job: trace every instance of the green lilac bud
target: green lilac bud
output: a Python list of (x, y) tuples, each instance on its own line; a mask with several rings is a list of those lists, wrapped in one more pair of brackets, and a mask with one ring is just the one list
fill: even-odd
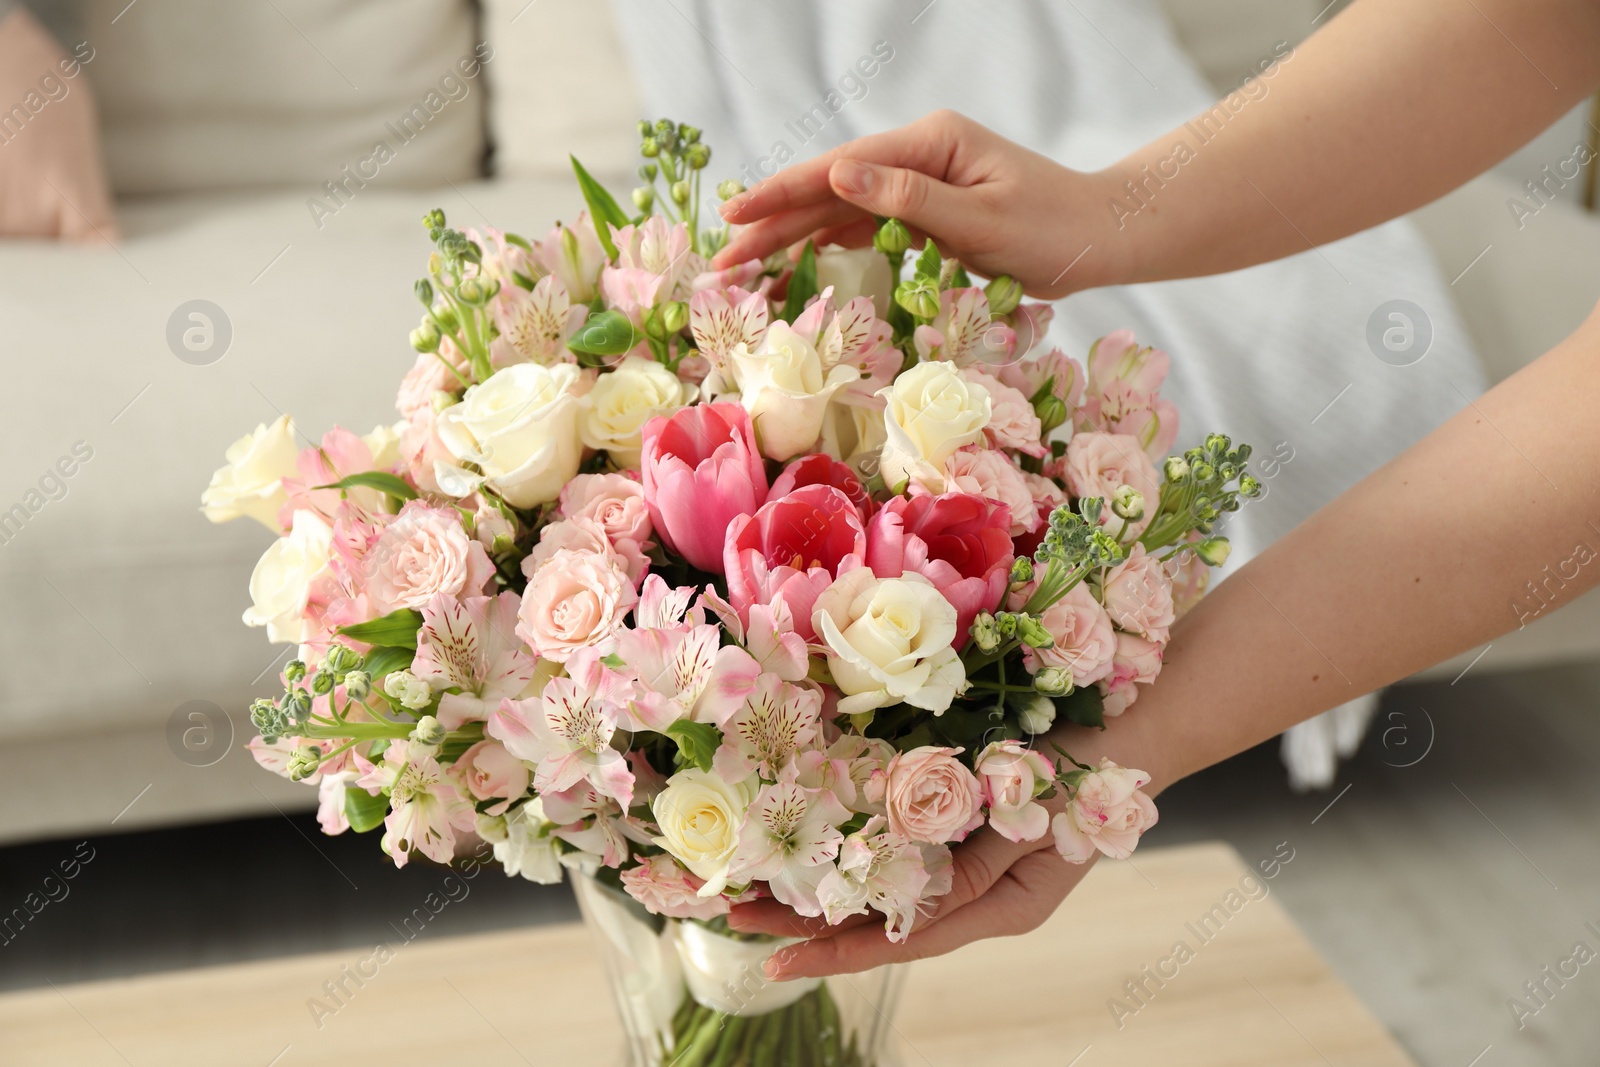
[(975, 617), (969, 631), (972, 640), (981, 653), (990, 653), (997, 649), (1002, 641), (996, 617), (988, 612), (982, 612)]
[(306, 743), (296, 747), (290, 755), (286, 770), (291, 781), (302, 781), (316, 772), (320, 764), (323, 754), (322, 749), (314, 744)]
[(640, 148), (640, 154), (646, 158), (654, 158), (660, 155), (661, 148), (655, 138), (651, 137), (647, 137), (642, 142)]
[(1047, 696), (1065, 696), (1074, 689), (1074, 680), (1070, 669), (1058, 667), (1044, 667), (1036, 673), (1033, 680), (1036, 691)]
[(364, 699), (371, 692), (371, 676), (363, 670), (354, 670), (346, 674), (344, 682), (346, 694), (350, 699), (359, 701)]
[(676, 126), (670, 119), (663, 118), (656, 121), (652, 130), (652, 135), (665, 147), (670, 148), (675, 144), (678, 136), (678, 130)]
[(1237, 466), (1230, 462), (1223, 462), (1217, 469), (1221, 481), (1225, 484), (1233, 479), (1239, 474), (1239, 470)]
[(899, 219), (889, 218), (881, 225), (874, 236), (873, 243), (877, 250), (888, 255), (894, 256), (903, 254), (911, 245), (911, 237), (908, 230)]
[(648, 138), (652, 133), (653, 127), (651, 122), (646, 119), (640, 119), (637, 125), (638, 132), (641, 138)]
[(384, 683), (384, 692), (392, 699), (408, 710), (418, 710), (428, 706), (432, 699), (431, 687), (427, 683), (410, 672), (402, 670), (392, 672), (386, 676)]
[(660, 307), (659, 313), (662, 324), (669, 335), (679, 333), (687, 326), (689, 318), (689, 308), (687, 304), (681, 301), (670, 301)]
[(1025, 556), (1020, 556), (1015, 559), (1010, 572), (1010, 583), (1014, 585), (1030, 582), (1034, 576), (1034, 568), (1031, 560)]
[(1143, 494), (1130, 485), (1122, 485), (1113, 493), (1112, 512), (1118, 517), (1130, 522), (1136, 522), (1143, 518), (1145, 513), (1145, 500)]
[(1193, 464), (1191, 469), (1196, 479), (1202, 482), (1209, 482), (1215, 477), (1215, 469), (1208, 463), (1203, 461), (1198, 463)]
[(1194, 552), (1207, 564), (1211, 566), (1221, 566), (1225, 564), (1231, 552), (1231, 545), (1228, 539), (1223, 537), (1213, 537), (1199, 542), (1193, 546)]
[(433, 715), (425, 715), (417, 721), (410, 735), (410, 740), (426, 746), (433, 746), (441, 744), (445, 739), (447, 731)]
[(281, 706), (286, 714), (294, 721), (298, 723), (304, 723), (309, 717), (312, 706), (312, 698), (305, 688), (298, 686), (286, 691), (281, 701)]
[(691, 143), (687, 147), (684, 154), (684, 158), (691, 170), (703, 170), (708, 164), (711, 157), (711, 148), (703, 143)]
[(1067, 421), (1068, 409), (1064, 401), (1052, 393), (1048, 393), (1034, 402), (1033, 407), (1040, 420), (1043, 434), (1047, 434)]
[(681, 207), (688, 205), (691, 195), (691, 191), (688, 181), (680, 180), (671, 185), (670, 194), (675, 204)]
[(434, 299), (434, 289), (429, 279), (419, 279), (414, 284), (414, 294), (424, 307), (431, 307)]
[(311, 690), (317, 695), (326, 695), (332, 692), (336, 684), (334, 674), (326, 669), (318, 672), (313, 676)]
[(1043, 734), (1050, 730), (1056, 718), (1056, 707), (1054, 701), (1046, 695), (1035, 693), (1022, 708), (1018, 716), (1019, 725), (1024, 732), (1034, 735)]
[(431, 232), (443, 230), (446, 224), (446, 218), (442, 209), (435, 208), (422, 216), (423, 223)]
[(1179, 456), (1169, 456), (1164, 463), (1164, 474), (1167, 481), (1171, 483), (1181, 482), (1191, 474), (1191, 469), (1187, 460)]
[(1218, 433), (1208, 434), (1205, 440), (1205, 449), (1218, 456), (1225, 453), (1231, 448), (1232, 441), (1228, 436)]
[(438, 325), (440, 329), (449, 332), (455, 332), (460, 326), (459, 317), (454, 309), (448, 305), (442, 305), (433, 309), (431, 317)]
[(457, 287), (456, 294), (462, 302), (475, 307), (485, 305), (499, 290), (498, 282), (486, 277), (467, 278)]
[(291, 684), (301, 681), (307, 673), (307, 667), (304, 661), (297, 659), (293, 659), (286, 664), (284, 671), (285, 680)]
[(409, 335), (409, 341), (414, 350), (425, 353), (437, 351), (441, 343), (441, 334), (438, 328), (431, 319), (425, 318), (419, 326), (411, 331)]
[(1229, 457), (1233, 461), (1241, 466), (1247, 462), (1253, 451), (1252, 447), (1247, 443), (1239, 443)]
[(694, 145), (700, 142), (702, 132), (699, 128), (685, 124), (680, 126), (678, 130), (680, 136), (686, 145)]
[(932, 320), (940, 311), (939, 291), (937, 285), (927, 280), (902, 282), (895, 290), (895, 301), (916, 319)]
[(1261, 494), (1263, 487), (1261, 482), (1249, 474), (1241, 475), (1239, 483), (1239, 493), (1247, 498), (1254, 499)]
[(1016, 635), (1017, 629), (1017, 614), (1009, 612), (1002, 612), (995, 617), (1001, 638), (1008, 640)]
[(1019, 306), (1023, 294), (1021, 285), (1011, 276), (1002, 274), (991, 280), (984, 290), (989, 304), (991, 316), (1007, 316)]
[(253, 725), (268, 743), (272, 742), (287, 732), (290, 724), (287, 716), (271, 699), (259, 698), (250, 705), (249, 717)]
[(637, 172), (640, 178), (645, 182), (650, 183), (654, 182), (659, 172), (658, 164), (652, 163), (644, 163), (637, 168)]
[(327, 668), (339, 676), (359, 667), (362, 662), (362, 657), (347, 645), (335, 643), (328, 650), (326, 661)]
[(651, 211), (655, 198), (655, 191), (650, 185), (633, 188), (631, 195), (634, 204), (639, 211), (647, 213)]
[(1033, 648), (1048, 648), (1054, 644), (1054, 638), (1048, 629), (1033, 616), (1026, 614), (1022, 614), (1017, 617), (1017, 635), (1023, 643)]
[(721, 200), (726, 201), (745, 192), (746, 188), (743, 184), (735, 179), (727, 179), (718, 184), (716, 191)]

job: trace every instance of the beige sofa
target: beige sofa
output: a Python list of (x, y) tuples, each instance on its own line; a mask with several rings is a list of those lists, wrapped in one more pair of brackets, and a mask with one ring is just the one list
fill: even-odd
[[(268, 683), (285, 652), (238, 622), (250, 568), (269, 536), (247, 522), (212, 528), (199, 514), (196, 497), (230, 440), (286, 411), (313, 435), (338, 422), (361, 432), (392, 420), (391, 391), (412, 357), (404, 338), (416, 312), (409, 288), (427, 254), (418, 216), (438, 204), (459, 224), (525, 227), (573, 215), (579, 206), (563, 158), (570, 146), (605, 172), (626, 167), (636, 109), (603, 7), (587, 2), (485, 0), (480, 12), (463, 0), (281, 0), (271, 5), (216, 5), (197, 0), (91, 0), (83, 24), (97, 56), (86, 68), (100, 98), (125, 239), (117, 249), (0, 242), (0, 309), (8, 374), (0, 431), (6, 474), (0, 514), (19, 504), (27, 515), (0, 530), (0, 593), (11, 607), (0, 625), (5, 670), (0, 680), (0, 842), (306, 808), (313, 793), (256, 770), (246, 751), (245, 704)], [(1570, 330), (1589, 308), (1600, 263), (1600, 224), (1556, 204), (1520, 233), (1510, 223), (1499, 178), (1486, 178), (1418, 215), (1448, 278), (1494, 246), (1456, 285), (1466, 318), (1498, 378)], [(1316, 10), (1297, 2), (1170, 0), (1181, 33), (1220, 85), (1278, 40), (1302, 36)], [(1600, 644), (1593, 597), (1572, 612), (1539, 621), (1485, 654), (1475, 671), (1591, 654)], [(477, 177), (492, 132), (499, 177)], [(389, 163), (370, 163), (376, 138), (399, 144)]]

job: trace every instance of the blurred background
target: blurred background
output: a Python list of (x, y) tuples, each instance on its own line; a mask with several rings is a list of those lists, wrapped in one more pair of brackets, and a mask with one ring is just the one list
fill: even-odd
[[(199, 493), (238, 435), (289, 412), (309, 440), (337, 423), (360, 433), (395, 421), (391, 392), (414, 357), (405, 340), (428, 247), (420, 214), (442, 206), (453, 223), (540, 234), (579, 210), (569, 151), (620, 192), (632, 183), (637, 118), (662, 114), (706, 128), (713, 178), (758, 176), (859, 135), (951, 106), (1074, 167), (1101, 166), (1243, 84), (1268, 95), (1273, 66), (1341, 7), (1293, 0), (1043, 0), (998, 11), (955, 0), (742, 7), (713, 0), (72, 0), (0, 1), (0, 343), (10, 384), (0, 405), (0, 762), (0, 991), (372, 943), (427, 890), (428, 871), (392, 869), (370, 840), (320, 835), (313, 791), (260, 771), (247, 751), (249, 699), (271, 691), (289, 649), (240, 624), (251, 566), (271, 537), (251, 523), (214, 528), (199, 514)], [(1304, 859), (1274, 888), (1336, 970), (1423, 1064), (1478, 1063), (1591, 1063), (1600, 1041), (1600, 981), (1578, 984), (1520, 1029), (1506, 1003), (1600, 919), (1600, 859), (1588, 845), (1600, 808), (1593, 767), (1600, 604), (1594, 596), (1549, 616), (1533, 591), (1552, 574), (1531, 569), (1524, 629), (1172, 789), (1150, 844), (1225, 838), (1251, 862), (1287, 839)], [(1081, 294), (1060, 303), (1052, 339), (1078, 354), (1094, 336), (1127, 325), (1174, 355), (1173, 393), (1189, 427), (1216, 427), (1292, 456), (1235, 532), (1245, 557), (1577, 326), (1600, 289), (1596, 110), (1586, 103), (1494, 170), (1414, 217), (1293, 260), (1218, 279)], [(429, 930), (430, 937), (575, 917), (569, 893), (493, 876)], [(67, 893), (35, 910), (41, 879), (71, 858), (80, 864)], [(1373, 342), (1398, 312), (1415, 331), (1401, 349)]]

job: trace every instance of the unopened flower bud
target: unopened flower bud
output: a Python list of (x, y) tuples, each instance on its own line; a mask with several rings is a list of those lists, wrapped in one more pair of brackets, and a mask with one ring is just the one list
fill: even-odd
[(364, 699), (371, 691), (371, 676), (363, 670), (354, 670), (346, 674), (344, 682), (346, 694), (350, 699), (359, 701)]
[(1026, 584), (1034, 578), (1034, 568), (1031, 560), (1025, 556), (1019, 556), (1014, 561), (1010, 573), (1010, 584), (1015, 585)]
[(668, 334), (677, 334), (687, 326), (689, 319), (689, 308), (687, 304), (681, 301), (670, 301), (661, 306), (659, 313), (662, 324)]
[(320, 670), (312, 677), (311, 690), (317, 695), (326, 695), (332, 692), (336, 683), (333, 673), (327, 670)]
[(688, 145), (684, 152), (684, 158), (691, 170), (703, 170), (708, 164), (711, 157), (711, 150), (708, 145), (696, 142)]
[(449, 332), (457, 331), (460, 325), (459, 318), (454, 308), (446, 303), (432, 309), (432, 319), (436, 321), (440, 329)]
[(307, 667), (304, 661), (296, 658), (288, 662), (284, 669), (284, 679), (291, 684), (301, 681), (307, 673)]
[(418, 710), (427, 706), (431, 702), (432, 692), (429, 684), (408, 671), (395, 671), (387, 675), (384, 684), (384, 692), (403, 707), (412, 710)]
[(418, 352), (433, 352), (438, 350), (441, 342), (441, 335), (439, 330), (432, 320), (425, 318), (418, 327), (410, 331), (409, 340), (411, 347)]
[(414, 284), (414, 294), (420, 303), (426, 308), (432, 305), (434, 298), (434, 289), (429, 279), (418, 279)]
[(702, 131), (697, 127), (685, 124), (678, 127), (678, 132), (683, 142), (688, 145), (693, 145), (700, 142)]
[(1031, 615), (1020, 613), (1017, 617), (1016, 633), (1023, 643), (1033, 648), (1048, 648), (1054, 644), (1054, 639), (1048, 628)]
[(309, 718), (313, 703), (311, 695), (304, 687), (298, 686), (286, 690), (280, 703), (284, 711), (294, 722), (303, 723)]
[(1001, 637), (996, 617), (988, 612), (982, 612), (975, 617), (969, 631), (972, 640), (980, 652), (989, 653), (1000, 647)]
[(1218, 455), (1225, 453), (1230, 449), (1232, 442), (1228, 436), (1218, 433), (1212, 433), (1205, 438), (1205, 448), (1213, 454)]
[(470, 306), (481, 306), (487, 303), (498, 291), (498, 284), (489, 278), (473, 277), (465, 280), (457, 287), (456, 294), (459, 299)]
[(874, 236), (873, 245), (879, 251), (888, 255), (901, 255), (911, 246), (911, 237), (908, 230), (899, 219), (889, 218), (881, 225)]
[(1229, 455), (1229, 459), (1241, 466), (1246, 463), (1253, 452), (1252, 447), (1247, 443), (1240, 443), (1236, 447)]
[(654, 137), (646, 137), (642, 142), (640, 148), (641, 155), (647, 158), (654, 158), (660, 155), (660, 146)]
[(657, 164), (653, 163), (646, 163), (640, 165), (637, 169), (638, 176), (645, 182), (650, 183), (654, 182), (659, 172), (659, 168)]
[(363, 657), (348, 646), (336, 643), (330, 646), (326, 659), (326, 666), (337, 675), (341, 675), (360, 666)]
[(1212, 537), (1196, 543), (1193, 547), (1194, 552), (1207, 564), (1213, 566), (1221, 566), (1225, 564), (1231, 552), (1231, 544), (1226, 537)]
[(409, 737), (410, 740), (424, 746), (436, 746), (442, 743), (447, 735), (447, 731), (442, 725), (437, 718), (431, 715), (424, 715), (416, 723)]
[(459, 403), (459, 398), (454, 394), (445, 390), (438, 390), (431, 397), (430, 405), (435, 414)]
[(1145, 500), (1143, 494), (1130, 485), (1121, 485), (1113, 492), (1111, 509), (1117, 517), (1135, 523), (1144, 517), (1145, 509)]
[(1181, 456), (1169, 456), (1164, 462), (1164, 474), (1167, 481), (1173, 483), (1180, 482), (1189, 476), (1191, 469), (1189, 463)]
[(442, 230), (445, 226), (446, 222), (446, 218), (444, 213), (441, 209), (435, 208), (425, 214), (422, 218), (425, 227), (432, 231)]
[(481, 813), (476, 815), (475, 826), (475, 831), (480, 838), (492, 844), (505, 843), (509, 838), (506, 818), (502, 815), (489, 815)]
[(1018, 718), (1020, 728), (1027, 733), (1036, 735), (1048, 732), (1052, 727), (1056, 717), (1056, 707), (1052, 699), (1036, 692), (1027, 702), (1019, 713)]
[(927, 279), (919, 281), (910, 281), (899, 283), (894, 294), (896, 302), (916, 319), (932, 320), (940, 311), (939, 290), (937, 284)]
[(1253, 476), (1246, 474), (1239, 479), (1239, 493), (1247, 498), (1253, 499), (1259, 496), (1263, 488), (1262, 483)]
[(1045, 667), (1038, 671), (1033, 680), (1036, 691), (1047, 696), (1056, 697), (1070, 693), (1074, 687), (1073, 675), (1069, 669), (1058, 667)]
[(688, 205), (691, 195), (691, 189), (688, 181), (680, 180), (672, 184), (670, 191), (671, 197), (675, 204), (681, 207)]
[(716, 191), (721, 200), (726, 201), (745, 192), (746, 188), (742, 183), (734, 179), (727, 179), (718, 184)]
[(652, 186), (641, 186), (633, 189), (631, 194), (633, 202), (639, 211), (648, 213), (654, 205), (655, 192)]
[(991, 315), (1007, 316), (1019, 306), (1023, 293), (1021, 285), (1011, 276), (1002, 274), (991, 280), (984, 290), (989, 306)]
[(1033, 407), (1040, 421), (1043, 434), (1047, 434), (1066, 422), (1069, 413), (1066, 403), (1060, 398), (1052, 393), (1047, 393), (1034, 402)]
[(1017, 614), (1010, 612), (1002, 612), (995, 618), (1000, 635), (1003, 640), (1008, 640), (1016, 635), (1017, 629)]
[(250, 705), (249, 716), (253, 725), (269, 743), (274, 741), (289, 728), (288, 716), (269, 698), (259, 698)]
[(648, 119), (640, 119), (637, 125), (637, 130), (641, 138), (646, 138), (652, 135), (653, 125)]
[(1192, 465), (1192, 469), (1195, 478), (1202, 482), (1208, 482), (1212, 480), (1215, 475), (1215, 470), (1210, 464), (1203, 461)]
[(317, 744), (305, 743), (296, 747), (289, 756), (286, 769), (290, 780), (301, 781), (316, 773), (323, 755), (322, 749)]

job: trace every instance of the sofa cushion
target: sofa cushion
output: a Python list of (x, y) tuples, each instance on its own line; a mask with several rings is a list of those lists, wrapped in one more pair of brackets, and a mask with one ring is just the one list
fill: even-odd
[(425, 186), (470, 179), (480, 173), (485, 143), (483, 54), (477, 51), (475, 11), (470, 0), (274, 0), (270, 3), (217, 3), (212, 0), (89, 0), (83, 23), (97, 56), (86, 68), (101, 104), (107, 162), (114, 191), (123, 196), (253, 187), (320, 186), (347, 182), (345, 167), (390, 188)]

